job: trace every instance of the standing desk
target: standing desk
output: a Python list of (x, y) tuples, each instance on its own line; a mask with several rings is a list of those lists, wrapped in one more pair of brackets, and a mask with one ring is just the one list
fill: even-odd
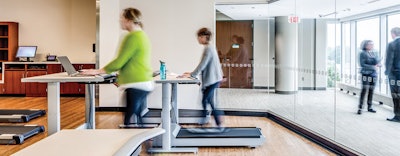
[(48, 125), (48, 135), (51, 135), (55, 133), (60, 131), (60, 83), (65, 82), (79, 82), (86, 83), (85, 86), (85, 123), (77, 129), (95, 129), (95, 109), (94, 105), (95, 103), (95, 99), (94, 84), (97, 83), (102, 82), (106, 79), (100, 76), (95, 76), (73, 77), (69, 76), (65, 71), (61, 73), (49, 74), (45, 75), (23, 78), (22, 77), (21, 82), (32, 82), (47, 83), (47, 95), (48, 111), (47, 115)]
[[(177, 75), (167, 75), (167, 78), (164, 80), (160, 80), (160, 77), (158, 76), (154, 78), (155, 82), (162, 84), (162, 109), (161, 116), (162, 120), (161, 125), (165, 132), (162, 136), (162, 144), (161, 148), (151, 148), (147, 151), (151, 153), (154, 152), (192, 152), (197, 153), (197, 148), (192, 148), (172, 147), (172, 131), (179, 122), (178, 106), (177, 101), (177, 84), (195, 84), (201, 82), (197, 79), (187, 78), (177, 78)], [(171, 119), (171, 106), (173, 110), (173, 115)], [(172, 122), (175, 125), (171, 125)]]
[[(200, 82), (196, 79), (184, 78), (176, 78), (176, 76), (168, 76), (166, 80), (160, 80), (156, 78), (156, 83), (162, 83), (162, 126), (166, 131), (162, 136), (154, 139), (153, 146), (159, 146), (162, 148), (152, 148), (147, 151), (151, 153), (162, 152), (192, 152), (197, 153), (198, 149), (197, 146), (246, 146), (251, 148), (262, 145), (265, 141), (265, 137), (261, 134), (261, 129), (256, 127), (226, 127), (226, 131), (222, 132), (214, 127), (204, 128), (199, 129), (193, 128), (183, 128), (179, 125), (178, 116), (177, 89), (177, 84), (191, 84)], [(172, 118), (170, 112), (173, 112)]]

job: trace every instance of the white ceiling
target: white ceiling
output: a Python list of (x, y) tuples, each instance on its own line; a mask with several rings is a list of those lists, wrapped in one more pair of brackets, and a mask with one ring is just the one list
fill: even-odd
[[(389, 7), (393, 6), (400, 5), (400, 0), (280, 0), (273, 2), (270, 0), (263, 0), (265, 1), (257, 0), (252, 1), (248, 0), (217, 0), (216, 10), (223, 14), (235, 20), (265, 19), (278, 16), (298, 16), (301, 18), (341, 18), (359, 14)], [(267, 3), (270, 1), (270, 4)]]

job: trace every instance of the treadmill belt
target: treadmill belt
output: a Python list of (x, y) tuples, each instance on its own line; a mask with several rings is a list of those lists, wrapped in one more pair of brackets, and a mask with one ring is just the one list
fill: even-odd
[(0, 144), (22, 144), (24, 141), (26, 139), (41, 132), (44, 132), (44, 126), (32, 125), (0, 125)]
[(44, 110), (31, 109), (23, 110), (15, 110), (7, 109), (4, 109), (0, 110), (0, 122), (27, 122), (31, 120), (32, 119), (42, 116), (46, 114), (46, 111)]
[[(202, 110), (195, 110), (183, 109), (179, 109), (179, 117), (206, 117), (202, 115)], [(161, 117), (161, 109), (150, 109), (149, 112), (144, 115), (144, 117)]]
[[(259, 138), (262, 136), (260, 128), (252, 127), (226, 127), (224, 131), (220, 133), (216, 133), (211, 130), (211, 132), (209, 133), (193, 133), (192, 128), (181, 128), (181, 129), (177, 135), (176, 138)], [(201, 129), (206, 130), (207, 128), (198, 128)], [(210, 129), (215, 129), (215, 127), (211, 127), (213, 128), (208, 128)]]

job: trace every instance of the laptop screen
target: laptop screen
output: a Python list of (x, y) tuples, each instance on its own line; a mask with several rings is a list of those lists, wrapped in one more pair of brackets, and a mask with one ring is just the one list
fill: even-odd
[(70, 61), (67, 56), (60, 56), (56, 58), (58, 59), (58, 60), (61, 64), (65, 70), (68, 74), (69, 75), (71, 75), (77, 73), (76, 69), (75, 68)]

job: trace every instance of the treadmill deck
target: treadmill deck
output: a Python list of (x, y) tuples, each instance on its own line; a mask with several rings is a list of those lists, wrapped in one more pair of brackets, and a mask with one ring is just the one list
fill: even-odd
[[(227, 127), (222, 131), (219, 134), (217, 131), (213, 131), (217, 129), (213, 127), (214, 128), (199, 128), (197, 129), (204, 130), (204, 132), (199, 131), (201, 132), (198, 133), (191, 131), (191, 128), (181, 128), (179, 132), (176, 137), (177, 138), (259, 138), (262, 136), (261, 131), (259, 128), (251, 127)], [(211, 129), (210, 133), (207, 133), (207, 129)]]

